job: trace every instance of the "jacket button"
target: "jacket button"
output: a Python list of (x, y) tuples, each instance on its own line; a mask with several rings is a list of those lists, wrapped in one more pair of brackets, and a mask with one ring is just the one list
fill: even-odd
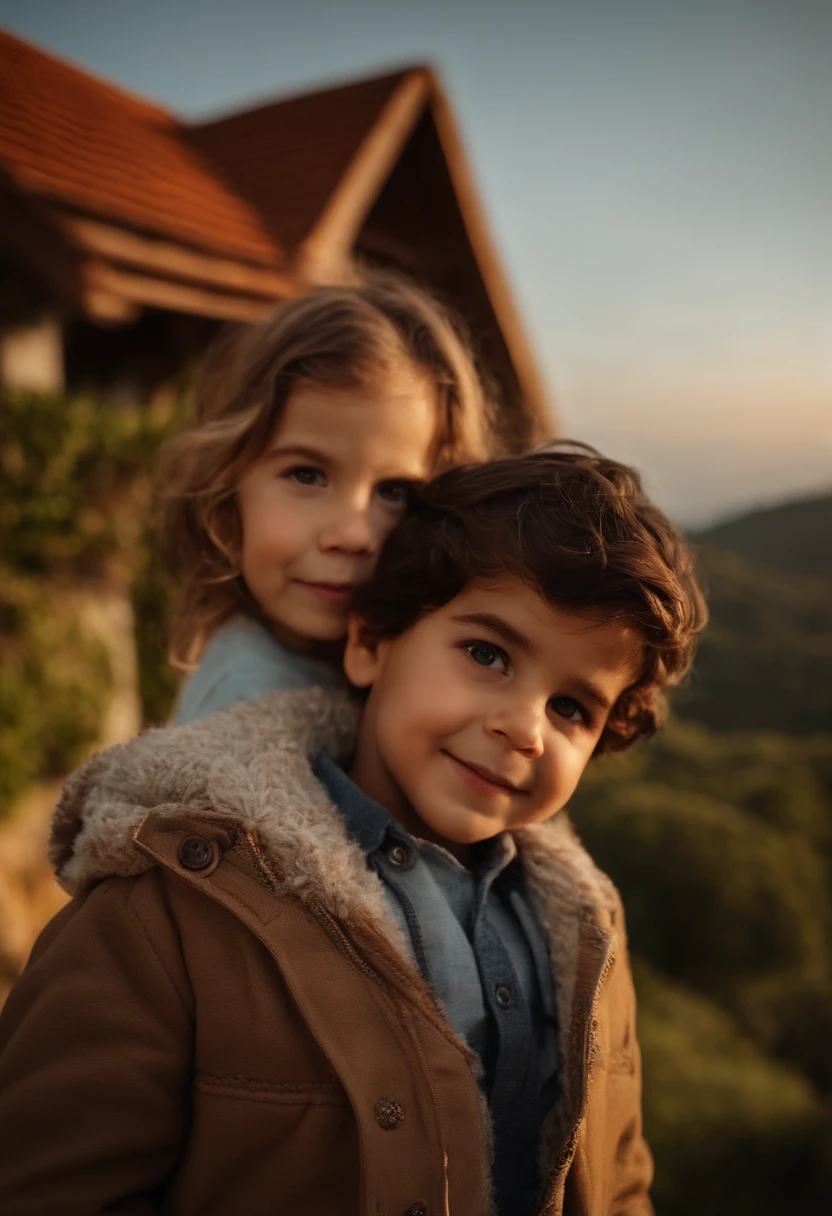
[(208, 840), (200, 836), (194, 836), (185, 839), (179, 846), (178, 855), (179, 862), (184, 868), (194, 871), (204, 870), (211, 864), (214, 858), (214, 849)]
[(402, 1125), (404, 1118), (404, 1111), (401, 1105), (393, 1099), (385, 1098), (378, 1101), (375, 1105), (374, 1111), (376, 1120), (381, 1127), (386, 1130), (394, 1130)]
[(417, 1203), (410, 1206), (406, 1211), (405, 1216), (428, 1216), (428, 1208), (426, 1204), (422, 1203)]
[(495, 991), (495, 998), (497, 1003), (500, 1008), (505, 1010), (511, 1007), (512, 1003), (512, 995), (510, 989), (504, 985), (499, 985)]
[(410, 853), (408, 849), (401, 844), (394, 844), (388, 849), (387, 854), (388, 860), (394, 865), (398, 867), (404, 866), (410, 859)]

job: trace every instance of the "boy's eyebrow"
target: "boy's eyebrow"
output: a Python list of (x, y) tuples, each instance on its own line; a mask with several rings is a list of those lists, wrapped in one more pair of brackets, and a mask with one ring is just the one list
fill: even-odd
[(526, 653), (532, 653), (535, 649), (531, 641), (523, 634), (499, 616), (489, 613), (473, 613), (456, 616), (452, 619), (459, 623), (472, 625), (487, 629), (496, 634), (509, 644)]
[(576, 692), (595, 703), (601, 711), (606, 711), (610, 709), (612, 705), (612, 701), (602, 689), (590, 681), (580, 677), (574, 677), (570, 682)]

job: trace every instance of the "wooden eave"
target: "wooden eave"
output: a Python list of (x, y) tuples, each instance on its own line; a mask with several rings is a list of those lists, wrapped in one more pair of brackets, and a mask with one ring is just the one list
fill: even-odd
[(103, 321), (128, 321), (144, 306), (150, 306), (230, 321), (253, 322), (270, 315), (278, 301), (300, 293), (301, 285), (290, 273), (212, 254), (194, 247), (130, 229), (76, 211), (52, 207), (52, 218), (82, 257), (82, 305), (90, 317)]
[(299, 274), (310, 281), (327, 281), (347, 262), (362, 224), (429, 101), (432, 84), (432, 72), (421, 67), (406, 74), (383, 108), (376, 122), (367, 133), (324, 210), (317, 218), (308, 237), (298, 246), (294, 261)]

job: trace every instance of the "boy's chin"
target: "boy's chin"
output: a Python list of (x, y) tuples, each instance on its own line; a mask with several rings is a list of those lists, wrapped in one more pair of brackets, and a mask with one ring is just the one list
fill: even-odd
[(466, 848), (497, 836), (505, 829), (505, 824), (492, 822), (482, 816), (465, 811), (460, 811), (439, 822), (435, 814), (435, 808), (431, 808), (433, 814), (429, 811), (426, 818), (418, 809), (414, 808), (421, 821), (429, 830), (435, 841), (441, 845)]

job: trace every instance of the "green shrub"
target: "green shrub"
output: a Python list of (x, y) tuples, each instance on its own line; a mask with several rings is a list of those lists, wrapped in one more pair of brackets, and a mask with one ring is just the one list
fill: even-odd
[(145, 409), (116, 406), (90, 398), (28, 392), (5, 392), (0, 403), (0, 532), (4, 537), (3, 561), (8, 567), (24, 574), (102, 575), (110, 558), (120, 552), (129, 560), (141, 530), (148, 499), (148, 472), (155, 449), (171, 423), (168, 416), (160, 418)]
[(4, 571), (0, 595), (0, 816), (8, 813), (14, 801), (32, 781), (69, 773), (99, 735), (112, 684), (107, 650), (99, 640), (86, 635), (74, 616), (61, 607), (61, 589), (16, 578)]
[[(147, 523), (152, 468), (158, 446), (178, 424), (187, 409), (188, 386), (165, 408), (126, 407), (91, 397), (4, 391), (0, 408), (0, 529), (4, 537), (3, 560), (11, 571), (24, 577), (110, 578), (131, 589), (135, 612), (139, 686), (145, 723), (165, 721), (177, 687), (177, 675), (167, 663), (165, 634), (169, 596), (154, 547), (152, 531)], [(25, 714), (24, 691), (5, 691), (6, 700), (15, 702), (14, 714)], [(42, 775), (32, 760), (16, 760), (12, 766), (16, 772)], [(79, 723), (79, 730), (86, 740), (89, 727)], [(8, 779), (17, 789), (22, 778)]]
[(138, 670), (138, 680), (144, 725), (160, 725), (168, 720), (179, 688), (180, 674), (168, 663), (168, 621), (174, 590), (161, 564), (155, 534), (149, 527), (144, 534), (131, 591), (134, 612)]

